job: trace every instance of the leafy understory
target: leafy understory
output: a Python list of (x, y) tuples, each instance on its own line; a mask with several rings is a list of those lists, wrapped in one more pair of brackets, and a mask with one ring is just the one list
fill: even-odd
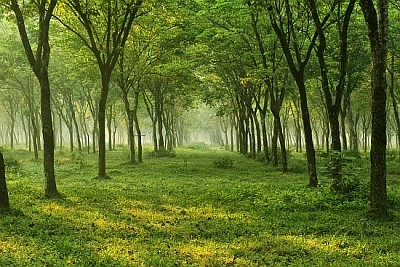
[[(113, 151), (108, 153), (110, 180), (95, 180), (96, 155), (80, 155), (65, 153), (57, 153), (57, 172), (58, 186), (64, 197), (51, 200), (42, 198), (42, 182), (41, 165), (32, 161), (29, 154), (23, 151), (4, 151), (5, 156), (19, 159), (22, 165), (21, 171), (7, 175), (12, 211), (0, 215), (0, 266), (342, 266), (396, 266), (400, 264), (399, 221), (372, 221), (367, 219), (368, 201), (361, 197), (348, 201), (331, 193), (328, 180), (322, 180), (319, 189), (306, 189), (307, 178), (305, 173), (285, 174), (264, 164), (221, 150), (202, 149), (176, 150), (176, 156), (163, 158), (147, 157), (143, 164), (133, 165), (121, 164), (121, 160), (126, 158), (125, 151)], [(392, 213), (398, 218), (400, 201), (399, 192), (400, 180), (395, 173), (389, 175), (389, 194), (392, 204)], [(219, 168), (214, 162), (228, 158), (232, 168)], [(295, 158), (297, 165), (306, 164)]]

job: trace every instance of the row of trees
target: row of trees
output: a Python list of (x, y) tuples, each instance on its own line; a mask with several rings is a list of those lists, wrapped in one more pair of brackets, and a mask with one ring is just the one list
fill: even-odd
[[(341, 169), (342, 165), (340, 155), (343, 145), (347, 149), (347, 136), (346, 126), (350, 127), (350, 143), (352, 149), (358, 149), (357, 132), (360, 113), (354, 114), (352, 107), (354, 102), (353, 92), (361, 87), (367, 89), (369, 79), (372, 85), (371, 97), (362, 104), (364, 109), (371, 103), (371, 183), (371, 211), (386, 214), (386, 181), (385, 158), (387, 138), (386, 126), (386, 60), (388, 48), (388, 41), (396, 42), (395, 35), (389, 34), (388, 13), (398, 14), (397, 6), (393, 5), (389, 11), (389, 1), (379, 1), (376, 5), (371, 1), (359, 1), (360, 7), (356, 7), (356, 1), (328, 1), (320, 4), (313, 0), (305, 1), (274, 0), (268, 1), (252, 1), (215, 1), (210, 13), (209, 3), (202, 6), (199, 2), (193, 2), (191, 8), (198, 13), (202, 13), (206, 30), (201, 36), (212, 43), (206, 47), (209, 62), (213, 62), (211, 71), (218, 74), (219, 79), (228, 93), (223, 94), (223, 112), (233, 114), (237, 126), (239, 150), (242, 153), (261, 151), (260, 143), (264, 144), (265, 158), (269, 160), (265, 131), (261, 130), (257, 120), (261, 118), (261, 127), (266, 125), (264, 120), (267, 109), (274, 115), (274, 137), (272, 141), (272, 161), (277, 164), (277, 140), (281, 149), (283, 172), (287, 171), (287, 164), (284, 129), (282, 125), (281, 112), (284, 102), (300, 110), (307, 158), (309, 177), (309, 186), (314, 187), (318, 184), (312, 121), (309, 103), (316, 89), (323, 108), (322, 112), (332, 152), (331, 161), (332, 190), (341, 194), (344, 184)], [(372, 68), (370, 68), (369, 59), (364, 56), (369, 54), (368, 43), (372, 52)], [(285, 95), (297, 94), (297, 103)], [(397, 115), (397, 104), (394, 99), (393, 110), (396, 119)], [(370, 124), (363, 119), (364, 129)], [(219, 88), (214, 94), (221, 96)], [(370, 70), (373, 76), (368, 78)], [(393, 90), (393, 99), (397, 98)], [(219, 97), (210, 97), (214, 101)], [(397, 52), (394, 46), (392, 53)]]
[[(373, 1), (361, 0), (358, 7), (356, 0), (334, 0), (325, 2), (292, 0), (168, 1), (108, 1), (40, 0), (23, 3), (2, 0), (7, 20), (2, 20), (9, 37), (5, 42), (10, 52), (17, 45), (11, 21), (16, 23), (28, 62), (40, 86), (41, 112), (37, 112), (33, 78), (21, 63), (23, 54), (17, 55), (19, 61), (2, 62), (2, 78), (7, 82), (4, 105), (11, 122), (15, 122), (18, 107), (13, 90), (21, 89), (27, 102), (27, 116), (20, 122), (30, 126), (28, 135), (33, 141), (34, 151), (41, 147), (39, 135), (39, 120), (43, 134), (45, 181), (45, 195), (52, 196), (57, 194), (54, 173), (54, 128), (51, 110), (55, 112), (69, 131), (72, 143), (76, 140), (80, 151), (84, 143), (89, 147), (88, 136), (90, 131), (84, 122), (90, 114), (92, 121), (93, 141), (97, 135), (99, 156), (98, 178), (106, 178), (106, 135), (111, 139), (118, 123), (116, 112), (123, 107), (130, 148), (130, 162), (142, 161), (142, 133), (140, 114), (144, 109), (150, 118), (155, 152), (169, 150), (183, 142), (185, 134), (182, 115), (200, 99), (217, 110), (223, 136), (222, 143), (231, 143), (232, 150), (235, 143), (239, 152), (255, 157), (262, 152), (266, 161), (278, 165), (281, 161), (283, 173), (288, 170), (287, 148), (293, 141), (299, 151), (305, 144), (310, 186), (318, 185), (314, 142), (322, 143), (332, 151), (332, 191), (341, 192), (343, 183), (341, 172), (340, 153), (342, 149), (358, 150), (361, 139), (366, 150), (370, 130), (371, 148), (372, 211), (386, 213), (386, 180), (384, 164), (387, 139), (386, 114), (388, 109), (398, 145), (400, 136), (400, 121), (397, 109), (396, 74), (396, 37), (388, 23), (389, 14), (395, 16), (399, 13), (398, 5), (381, 0), (375, 6)], [(392, 105), (386, 110), (386, 56), (388, 49), (393, 60), (388, 68), (391, 76), (390, 90)], [(373, 62), (371, 68), (369, 53), (371, 49)], [(369, 89), (368, 80), (372, 81), (373, 91)], [(53, 50), (50, 63), (50, 46)], [(373, 77), (368, 78), (372, 68)]]

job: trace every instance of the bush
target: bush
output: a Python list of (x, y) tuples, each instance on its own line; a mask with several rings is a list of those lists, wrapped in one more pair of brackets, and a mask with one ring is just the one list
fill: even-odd
[(395, 162), (399, 155), (399, 152), (398, 151), (393, 149), (390, 149), (386, 151), (386, 156), (387, 162)]
[(71, 161), (76, 164), (77, 164), (82, 168), (88, 165), (86, 157), (86, 154), (85, 154), (81, 152), (73, 152), (71, 155)]
[(188, 149), (197, 150), (205, 150), (209, 149), (209, 147), (206, 143), (202, 142), (198, 142), (196, 143), (192, 143), (187, 146)]
[(21, 171), (22, 167), (22, 165), (20, 161), (14, 157), (7, 157), (4, 159), (5, 163), (5, 171), (8, 173), (18, 173)]
[(161, 150), (163, 151), (153, 151), (149, 153), (149, 157), (152, 158), (161, 158), (165, 157), (172, 158), (176, 157), (176, 155), (175, 151)]
[(215, 167), (223, 169), (227, 169), (232, 168), (233, 164), (233, 161), (227, 157), (226, 157), (216, 160), (213, 161)]
[(350, 200), (355, 198), (357, 196), (362, 198), (365, 194), (365, 186), (362, 182), (361, 175), (366, 172), (366, 170), (360, 155), (358, 152), (345, 151), (343, 152), (331, 151), (325, 165), (322, 169), (322, 173), (327, 176), (333, 179), (331, 189), (334, 192), (342, 195), (346, 197)]

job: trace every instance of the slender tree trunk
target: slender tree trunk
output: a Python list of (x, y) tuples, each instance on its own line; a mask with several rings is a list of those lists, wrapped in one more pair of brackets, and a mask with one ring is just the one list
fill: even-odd
[(276, 127), (276, 132), (277, 138), (279, 138), (280, 147), (281, 151), (282, 168), (282, 172), (287, 174), (288, 170), (287, 155), (285, 142), (285, 138), (283, 132), (281, 120), (279, 114), (274, 114), (274, 127)]
[(391, 61), (390, 80), (391, 81), (389, 89), (390, 89), (390, 93), (392, 104), (394, 114), (396, 125), (396, 139), (398, 146), (400, 143), (400, 118), (399, 114), (398, 109), (395, 92), (394, 90), (395, 84), (395, 79), (394, 66), (395, 68), (394, 59), (395, 59), (393, 54), (392, 53)]
[(110, 105), (109, 108), (109, 112), (107, 118), (107, 122), (108, 140), (108, 147), (109, 151), (111, 151), (113, 150), (112, 143), (112, 127), (113, 109), (113, 105)]
[(56, 184), (55, 174), (54, 169), (54, 140), (53, 123), (51, 111), (51, 106), (50, 87), (48, 77), (47, 69), (42, 69), (42, 77), (39, 79), (41, 87), (41, 110), (42, 128), (44, 148), (43, 154), (44, 158), (44, 168), (45, 180), (44, 184), (45, 192), (45, 197), (54, 197), (58, 195)]
[(253, 112), (249, 110), (248, 112), (249, 122), (250, 125), (249, 126), (250, 132), (249, 130), (250, 144), (250, 154), (252, 158), (255, 158), (256, 156), (256, 136), (254, 123), (254, 119), (252, 113)]
[(135, 153), (135, 140), (134, 131), (133, 112), (130, 111), (128, 117), (128, 131), (129, 147), (130, 153), (129, 162), (132, 164), (136, 162)]
[(158, 151), (158, 147), (157, 132), (157, 120), (155, 117), (152, 122), (152, 132), (153, 146), (154, 152), (157, 152)]
[(78, 145), (78, 151), (80, 152), (82, 151), (82, 147), (81, 138), (78, 125), (75, 114), (75, 112), (72, 112), (72, 119), (75, 127), (76, 137)]
[(62, 119), (60, 115), (61, 114), (58, 114), (59, 122), (59, 146), (61, 150), (63, 147), (63, 136), (62, 123)]
[(257, 153), (263, 152), (262, 151), (262, 141), (260, 125), (259, 118), (257, 116), (257, 112), (252, 113), (254, 114), (253, 116), (256, 129), (256, 145)]
[(35, 160), (37, 160), (39, 159), (38, 146), (38, 141), (37, 143), (38, 136), (38, 132), (35, 117), (32, 112), (30, 115), (31, 124), (32, 144), (33, 144), (34, 156)]
[(233, 153), (234, 149), (234, 142), (235, 138), (234, 137), (235, 123), (235, 119), (233, 115), (230, 115), (230, 149)]
[(317, 187), (318, 183), (316, 168), (316, 162), (314, 144), (313, 145), (312, 129), (310, 119), (306, 94), (306, 90), (304, 82), (303, 77), (297, 77), (296, 82), (297, 83), (300, 95), (300, 101), (302, 117), (304, 130), (306, 150), (309, 178), (309, 182), (308, 187)]
[(15, 118), (11, 118), (10, 133), (10, 148), (13, 149), (14, 147), (14, 143), (15, 127)]
[(164, 151), (165, 149), (165, 145), (163, 131), (163, 121), (162, 114), (163, 110), (162, 105), (162, 98), (161, 100), (159, 96), (156, 96), (155, 111), (155, 115), (157, 118), (157, 123), (158, 141), (158, 147), (156, 151)]
[(263, 146), (264, 158), (265, 162), (270, 162), (269, 149), (268, 142), (268, 138), (266, 124), (266, 115), (265, 113), (261, 113), (261, 124), (262, 132)]
[(342, 111), (341, 114), (340, 119), (341, 117), (341, 127), (342, 145), (342, 149), (344, 150), (348, 150), (348, 144), (346, 126), (346, 121), (347, 111)]
[(278, 130), (277, 121), (275, 117), (274, 119), (273, 130), (272, 141), (271, 139), (272, 164), (274, 166), (278, 166), (278, 150), (277, 146), (278, 138)]
[(103, 179), (107, 178), (106, 171), (106, 139), (105, 135), (106, 131), (106, 107), (109, 88), (110, 73), (106, 70), (102, 69), (101, 71), (102, 77), (102, 88), (99, 102), (98, 115), (98, 122), (99, 132), (98, 141), (99, 150), (98, 157), (98, 178)]
[(143, 162), (143, 152), (142, 137), (141, 128), (140, 130), (139, 121), (136, 112), (133, 114), (133, 118), (135, 123), (135, 127), (137, 135), (137, 139), (138, 145), (137, 143), (138, 149), (138, 162), (141, 163)]
[(71, 122), (68, 122), (69, 137), (70, 145), (70, 152), (73, 152), (74, 148), (74, 140), (73, 127)]

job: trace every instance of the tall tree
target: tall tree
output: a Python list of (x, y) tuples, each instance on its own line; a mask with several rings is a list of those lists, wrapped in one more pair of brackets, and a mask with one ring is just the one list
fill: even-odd
[[(337, 87), (333, 90), (331, 88), (328, 76), (330, 71), (327, 63), (326, 56), (327, 42), (325, 29), (320, 17), (321, 15), (315, 0), (309, 0), (309, 4), (312, 16), (318, 35), (318, 42), (316, 45), (316, 53), (320, 69), (321, 82), (325, 100), (331, 135), (331, 147), (333, 151), (340, 152), (341, 150), (340, 132), (339, 115), (341, 107), (344, 90), (347, 64), (348, 60), (347, 51), (347, 41), (348, 31), (351, 15), (355, 4), (355, 0), (350, 0), (345, 12), (343, 22), (341, 19), (341, 3), (335, 0), (330, 7), (328, 13), (325, 17), (326, 19), (336, 9), (338, 9), (339, 16), (338, 21), (339, 42), (340, 42), (339, 62), (338, 69), (339, 71)], [(331, 189), (336, 192), (343, 192), (342, 181), (340, 156), (333, 154), (331, 158), (332, 173), (333, 182)]]
[[(300, 0), (294, 4), (289, 2), (289, 0), (273, 0), (267, 2), (266, 7), (269, 13), (272, 26), (280, 42), (282, 50), (286, 58), (290, 70), (297, 85), (300, 97), (300, 102), (303, 124), (305, 140), (310, 187), (316, 187), (318, 183), (316, 167), (315, 151), (312, 134), (312, 129), (310, 119), (310, 115), (307, 98), (307, 92), (305, 84), (305, 70), (311, 56), (318, 34), (317, 32), (312, 33), (312, 29), (310, 29), (310, 17), (309, 10), (305, 9)], [(321, 23), (323, 28), (327, 21), (329, 14), (323, 18)], [(307, 32), (306, 36), (302, 36), (303, 32)]]
[[(17, 0), (10, 0), (10, 7), (15, 15), (22, 43), (30, 65), (39, 82), (41, 91), (41, 108), (42, 130), (44, 146), (44, 172), (45, 178), (44, 183), (45, 197), (54, 197), (58, 195), (54, 170), (54, 142), (50, 91), (49, 74), (48, 69), (50, 57), (49, 29), (50, 21), (58, 0), (40, 0), (32, 1), (38, 16), (38, 33), (34, 42), (28, 33), (25, 24), (25, 17)], [(36, 52), (33, 51), (33, 43), (36, 43)]]
[(387, 44), (389, 20), (388, 17), (388, 0), (377, 0), (377, 9), (373, 0), (360, 0), (360, 3), (368, 31), (368, 35), (370, 42), (372, 61), (371, 83), (372, 87), (372, 122), (371, 145), (370, 157), (371, 169), (371, 197), (370, 210), (373, 216), (386, 216), (388, 212), (387, 201), (386, 168), (386, 147), (387, 143), (386, 128), (386, 98), (387, 82), (386, 78), (387, 58)]
[(110, 85), (111, 75), (129, 35), (134, 20), (141, 14), (139, 10), (144, 0), (118, 1), (119, 0), (96, 1), (87, 1), (84, 3), (78, 0), (67, 0), (66, 4), (72, 11), (80, 23), (70, 23), (65, 19), (63, 20), (59, 19), (61, 23), (78, 36), (87, 48), (91, 51), (94, 56), (100, 72), (102, 87), (98, 107), (99, 146), (98, 167), (98, 178), (106, 178), (106, 130), (106, 113), (107, 101)]

